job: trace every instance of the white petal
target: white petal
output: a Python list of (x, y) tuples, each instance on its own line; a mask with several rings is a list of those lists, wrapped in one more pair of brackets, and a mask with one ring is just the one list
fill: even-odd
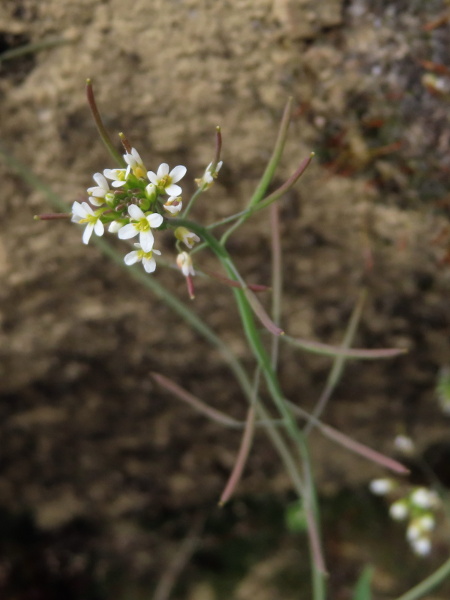
[[(89, 200), (89, 202), (91, 202), (97, 206), (99, 206), (99, 201), (102, 200), (101, 204), (103, 204), (106, 192), (100, 188), (88, 188)], [(98, 200), (95, 199), (98, 198)]]
[[(144, 252), (149, 252), (152, 250), (154, 242), (154, 237), (151, 231), (143, 231), (145, 232), (140, 232), (140, 236), (139, 241)], [(119, 234), (120, 236), (120, 231)]]
[(101, 220), (97, 220), (94, 226), (94, 231), (97, 236), (102, 236), (104, 232), (104, 225)]
[(185, 166), (179, 165), (178, 165), (170, 172), (170, 176), (173, 182), (175, 183), (182, 179), (186, 173), (187, 169)]
[(98, 186), (94, 186), (89, 188), (88, 187), (87, 191), (89, 195), (93, 195), (97, 197), (104, 197), (104, 196), (106, 192), (104, 189)]
[(103, 173), (106, 178), (112, 180), (116, 179), (116, 170), (110, 169), (104, 169)]
[(158, 228), (163, 222), (163, 218), (160, 214), (156, 213), (149, 214), (146, 218), (150, 226), (154, 228)]
[(111, 233), (116, 233), (123, 227), (123, 223), (121, 223), (118, 221), (113, 221), (109, 224), (108, 231)]
[(129, 214), (132, 218), (133, 219), (137, 221), (143, 218), (145, 218), (145, 215), (141, 209), (136, 205), (133, 204), (129, 206), (128, 210)]
[(129, 239), (133, 237), (138, 234), (138, 231), (133, 224), (132, 225), (131, 223), (124, 226), (120, 229), (118, 233), (118, 237), (121, 239)]
[(82, 240), (84, 244), (88, 244), (94, 228), (94, 224), (92, 223), (88, 223), (83, 233)]
[(181, 187), (173, 183), (171, 184), (165, 188), (165, 193), (170, 195), (171, 196), (178, 196), (182, 193), (182, 189)]
[(159, 167), (157, 171), (157, 177), (160, 178), (164, 176), (169, 174), (169, 165), (166, 163), (162, 163)]
[(111, 185), (116, 188), (124, 186), (126, 183), (126, 181), (114, 180)]
[(91, 196), (89, 199), (92, 205), (93, 204), (95, 206), (102, 206), (104, 203), (104, 198), (98, 198), (94, 196)]
[(156, 174), (152, 171), (148, 171), (147, 174), (147, 176), (149, 180), (153, 185), (157, 185), (158, 179)]
[(125, 264), (129, 266), (133, 265), (134, 264), (139, 261), (138, 255), (138, 251), (131, 251), (131, 252), (125, 255), (124, 260)]
[(93, 209), (92, 208), (87, 202), (83, 202), (81, 206), (83, 207), (86, 212), (86, 216), (89, 215), (93, 215), (94, 213)]
[(164, 206), (164, 208), (165, 210), (173, 215), (179, 214), (178, 213), (181, 211), (182, 207), (182, 203), (180, 202), (179, 204), (175, 205), (170, 205), (166, 203)]
[(412, 548), (415, 553), (420, 556), (425, 556), (429, 554), (431, 550), (431, 542), (428, 538), (424, 537), (422, 537), (412, 542)]
[(131, 153), (131, 154), (137, 163), (142, 164), (143, 164), (143, 162), (139, 154), (135, 148), (132, 148)]
[(74, 216), (81, 218), (85, 218), (87, 215), (86, 211), (79, 202), (75, 201), (72, 206), (72, 212)]
[(150, 197), (155, 193), (156, 188), (155, 184), (151, 183), (149, 183), (146, 187), (145, 189), (146, 193), (147, 196)]
[(93, 178), (99, 187), (103, 189), (105, 191), (109, 190), (109, 186), (105, 177), (105, 176), (100, 173), (94, 173)]
[(142, 262), (145, 270), (147, 273), (151, 273), (155, 271), (156, 267), (156, 262), (154, 258), (150, 258), (144, 257)]
[(161, 255), (161, 251), (160, 251), (156, 249), (152, 249), (152, 253), (157, 255)]

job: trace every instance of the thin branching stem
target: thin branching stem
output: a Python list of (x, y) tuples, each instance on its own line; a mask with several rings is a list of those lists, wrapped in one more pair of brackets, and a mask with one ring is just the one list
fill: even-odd
[[(243, 290), (235, 287), (233, 291), (236, 300), (245, 334), (253, 354), (263, 374), (272, 399), (285, 422), (286, 430), (297, 449), (302, 463), (309, 462), (305, 439), (287, 403), (286, 403), (277, 378), (272, 368), (271, 361), (265, 350), (253, 317), (253, 311)], [(236, 269), (230, 256), (225, 248), (212, 234), (196, 223), (179, 219), (172, 219), (173, 223), (178, 226), (183, 226), (192, 231), (205, 241), (221, 262), (230, 278), (236, 278)], [(312, 527), (314, 515), (308, 515), (310, 547), (314, 556), (314, 578), (318, 577), (323, 579), (326, 575), (326, 570), (322, 552), (318, 552), (319, 545), (317, 527)], [(311, 481), (308, 489), (310, 498), (305, 501), (305, 511), (311, 511), (315, 503), (311, 500), (313, 481)], [(320, 600), (324, 598), (323, 591), (325, 586), (319, 586), (315, 581), (314, 588), (318, 594), (314, 600)]]
[(427, 578), (410, 590), (396, 599), (397, 600), (418, 600), (428, 594), (439, 585), (448, 577), (450, 576), (450, 557), (446, 562)]

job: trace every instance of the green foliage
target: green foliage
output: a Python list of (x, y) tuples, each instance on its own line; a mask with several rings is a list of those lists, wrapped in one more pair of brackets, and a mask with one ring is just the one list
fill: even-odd
[(352, 600), (372, 600), (371, 585), (374, 569), (370, 566), (366, 566), (362, 572), (356, 584), (352, 598)]

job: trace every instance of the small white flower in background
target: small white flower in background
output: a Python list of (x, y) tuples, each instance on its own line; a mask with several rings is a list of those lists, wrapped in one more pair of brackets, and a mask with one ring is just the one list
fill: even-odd
[(391, 503), (389, 510), (390, 517), (397, 521), (406, 521), (407, 525), (406, 534), (406, 538), (414, 553), (419, 556), (426, 556), (431, 552), (432, 546), (432, 532), (436, 524), (436, 517), (435, 512), (441, 504), (439, 496), (432, 490), (422, 486), (412, 488), (400, 498), (398, 497), (401, 490), (395, 480), (385, 478), (371, 481), (369, 485), (371, 491), (379, 496), (392, 494), (398, 498)]
[(435, 492), (424, 487), (419, 487), (412, 493), (410, 497), (410, 501), (414, 506), (425, 509), (430, 508), (436, 507), (439, 503), (439, 499)]
[(216, 166), (214, 170), (212, 169), (213, 163), (211, 162), (206, 169), (201, 179), (197, 179), (195, 180), (199, 188), (203, 188), (205, 190), (209, 189), (214, 182), (214, 179), (216, 179), (224, 161), (219, 161)]
[(395, 502), (390, 506), (389, 513), (392, 518), (399, 521), (407, 518), (409, 514), (409, 508), (406, 501), (403, 499)]
[(432, 514), (426, 514), (422, 516), (417, 518), (417, 523), (420, 528), (422, 532), (428, 532), (433, 530), (435, 526), (435, 520)]
[(177, 196), (181, 195), (182, 191), (181, 187), (175, 184), (183, 178), (187, 170), (185, 166), (179, 165), (174, 168), (169, 172), (169, 165), (166, 163), (162, 163), (159, 167), (156, 174), (152, 171), (148, 171), (147, 176), (150, 182), (155, 185), (160, 193), (166, 192), (165, 193), (170, 196)]
[(421, 556), (429, 555), (432, 545), (429, 533), (434, 529), (435, 524), (435, 520), (432, 514), (427, 513), (411, 520), (407, 529), (406, 537), (412, 548), (415, 553)]
[(94, 211), (90, 205), (86, 202), (81, 203), (74, 201), (72, 208), (72, 222), (80, 224), (87, 223), (83, 233), (82, 240), (84, 244), (88, 244), (89, 241), (93, 232), (98, 236), (102, 236), (104, 232), (104, 226), (100, 218), (99, 211)]
[(174, 233), (176, 238), (182, 242), (190, 249), (194, 246), (195, 243), (200, 241), (200, 238), (194, 233), (190, 231), (184, 227), (178, 227)]
[(137, 178), (145, 178), (147, 171), (139, 154), (135, 148), (131, 148), (131, 153), (124, 154), (124, 159), (128, 166), (126, 172), (126, 179), (128, 176), (131, 170)]
[(171, 196), (170, 196), (163, 206), (166, 211), (169, 212), (172, 216), (176, 215), (181, 211), (182, 207), (182, 201), (181, 197)]
[(90, 197), (89, 199), (91, 203), (97, 206), (103, 205), (105, 200), (108, 193), (111, 194), (111, 189), (110, 191), (109, 185), (105, 177), (100, 173), (94, 173), (93, 178), (97, 184), (97, 186), (94, 186), (87, 189), (87, 191)]
[(125, 255), (124, 260), (126, 265), (130, 266), (138, 262), (142, 262), (144, 268), (147, 273), (151, 273), (155, 271), (156, 267), (156, 262), (154, 258), (153, 259), (153, 254), (159, 255), (162, 253), (155, 249), (148, 252), (144, 251), (139, 243), (135, 243), (134, 245), (137, 249)]
[(422, 530), (419, 525), (417, 521), (418, 520), (412, 520), (409, 525), (407, 529), (406, 536), (407, 540), (411, 542), (412, 541), (422, 537)]
[(411, 541), (410, 543), (412, 549), (416, 555), (423, 556), (428, 556), (431, 551), (431, 540), (426, 537), (420, 537)]
[(157, 213), (153, 213), (146, 215), (137, 205), (130, 205), (128, 211), (132, 221), (118, 230), (118, 237), (121, 239), (129, 239), (139, 234), (139, 242), (144, 252), (149, 252), (152, 250), (154, 242), (154, 237), (150, 228), (158, 228), (163, 222), (163, 217)]
[(126, 175), (127, 177), (126, 169), (104, 169), (103, 173), (104, 177), (112, 181), (111, 185), (116, 188), (124, 186), (126, 183)]
[(384, 495), (390, 492), (394, 489), (394, 482), (390, 479), (385, 478), (383, 479), (376, 479), (371, 481), (369, 485), (371, 492), (377, 495)]
[(403, 435), (397, 435), (394, 440), (394, 445), (399, 451), (405, 455), (412, 455), (415, 450), (414, 442), (410, 437)]
[(195, 274), (191, 257), (187, 252), (181, 252), (177, 257), (176, 261), (179, 268), (185, 277), (194, 276)]

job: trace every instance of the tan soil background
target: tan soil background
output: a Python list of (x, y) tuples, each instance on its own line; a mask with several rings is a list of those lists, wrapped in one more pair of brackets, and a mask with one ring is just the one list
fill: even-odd
[[(269, 158), (286, 98), (294, 98), (294, 115), (287, 148), (274, 185), (280, 185), (311, 150), (318, 156), (299, 184), (282, 202), (282, 241), (286, 275), (283, 326), (292, 335), (338, 344), (361, 289), (367, 287), (368, 297), (356, 342), (359, 347), (407, 347), (409, 355), (384, 363), (351, 363), (325, 417), (328, 423), (390, 455), (396, 433), (409, 433), (421, 451), (448, 439), (448, 419), (440, 411), (434, 391), (438, 370), (450, 362), (448, 289), (449, 127), (450, 74), (423, 61), (450, 67), (449, 23), (423, 29), (448, 11), (445, 1), (240, 0), (219, 2), (195, 0), (137, 0), (133, 2), (76, 0), (2, 0), (0, 7), (0, 49), (4, 51), (49, 38), (64, 38), (68, 43), (0, 63), (0, 108), (1, 144), (71, 204), (92, 184), (92, 173), (113, 166), (98, 137), (83, 94), (86, 77), (92, 77), (104, 120), (112, 134), (123, 130), (153, 171), (162, 162), (188, 166), (183, 195), (187, 197), (212, 156), (215, 125), (222, 127), (224, 165), (217, 183), (199, 202), (194, 215), (206, 224), (243, 208)], [(81, 230), (67, 222), (36, 223), (32, 215), (52, 211), (45, 194), (30, 187), (0, 162), (2, 189), (0, 255), (1, 456), (0, 505), (14, 514), (29, 510), (40, 530), (58, 532), (78, 518), (100, 527), (110, 555), (128, 556), (130, 572), (158, 573), (172, 547), (158, 527), (144, 536), (136, 523), (147, 515), (156, 520), (165, 511), (184, 514), (213, 510), (234, 461), (240, 435), (219, 429), (151, 384), (148, 371), (162, 372), (213, 405), (241, 419), (245, 413), (244, 400), (217, 353), (166, 308), (91, 245), (81, 245)], [(321, 493), (332, 493), (344, 486), (364, 484), (381, 471), (318, 438), (313, 445)], [(245, 362), (248, 351), (240, 335), (230, 290), (216, 283), (198, 278), (196, 299), (190, 306), (230, 343)], [(330, 361), (286, 349), (282, 351), (281, 380), (287, 396), (312, 408), (324, 384)], [(260, 215), (231, 238), (229, 248), (248, 281), (270, 282), (270, 242), (267, 215)], [(285, 492), (289, 487), (271, 450), (260, 435), (240, 493)], [(159, 268), (154, 276), (188, 303), (184, 282), (176, 271)], [(167, 259), (174, 261), (173, 241), (167, 232), (160, 247)], [(213, 259), (203, 254), (199, 264), (215, 268)], [(235, 598), (253, 597), (242, 585)]]

